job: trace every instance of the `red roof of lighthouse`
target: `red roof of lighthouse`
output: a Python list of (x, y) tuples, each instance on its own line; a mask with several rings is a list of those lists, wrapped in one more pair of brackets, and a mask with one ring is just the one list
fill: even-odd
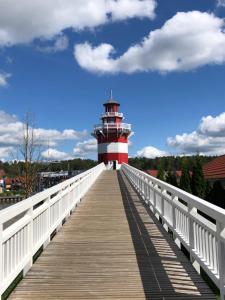
[(104, 102), (104, 106), (108, 106), (109, 105), (114, 104), (118, 106), (120, 106), (120, 104), (116, 101), (113, 99), (113, 94), (111, 89), (110, 91), (110, 96), (109, 100), (105, 103)]
[(120, 104), (115, 100), (111, 98), (112, 99), (110, 99), (102, 105), (106, 106), (112, 104), (114, 104), (118, 106), (120, 106)]

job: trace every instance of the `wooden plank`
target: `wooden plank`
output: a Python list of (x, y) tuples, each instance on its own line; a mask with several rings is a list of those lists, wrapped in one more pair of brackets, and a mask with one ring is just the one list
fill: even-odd
[(171, 239), (161, 226), (148, 211), (128, 182), (114, 171), (105, 171), (87, 194), (75, 212), (62, 228), (12, 294), (9, 299), (23, 300), (30, 299), (143, 299), (215, 299), (214, 295)]

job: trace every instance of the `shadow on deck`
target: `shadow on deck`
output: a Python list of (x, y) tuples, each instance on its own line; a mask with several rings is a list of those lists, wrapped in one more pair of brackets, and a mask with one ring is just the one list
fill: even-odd
[(175, 243), (171, 235), (167, 233), (150, 209), (138, 195), (123, 173), (118, 172), (118, 178), (121, 190), (124, 207), (129, 225), (141, 277), (145, 295), (147, 299), (155, 300), (162, 299), (217, 299), (211, 290), (193, 267), (187, 258)]

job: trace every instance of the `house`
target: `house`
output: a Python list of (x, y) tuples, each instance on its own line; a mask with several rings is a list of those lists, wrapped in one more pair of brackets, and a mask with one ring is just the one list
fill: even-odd
[(225, 155), (222, 155), (205, 164), (203, 167), (203, 172), (205, 179), (209, 181), (212, 185), (215, 181), (220, 181), (223, 187), (225, 187)]
[(21, 189), (23, 186), (25, 182), (25, 178), (21, 176), (16, 176), (18, 177), (12, 178), (8, 177), (4, 178), (4, 183), (6, 191), (7, 190), (17, 190), (17, 191)]
[(11, 190), (12, 184), (12, 179), (8, 177), (4, 178), (5, 189), (7, 190)]

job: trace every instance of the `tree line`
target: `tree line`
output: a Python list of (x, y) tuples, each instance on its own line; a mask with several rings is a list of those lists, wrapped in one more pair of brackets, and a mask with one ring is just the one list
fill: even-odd
[[(188, 169), (192, 171), (196, 161), (196, 156), (198, 155), (194, 155), (192, 156), (184, 156), (186, 157), (178, 156), (174, 156), (158, 157), (150, 159), (148, 158), (143, 157), (139, 157), (129, 158), (129, 164), (137, 168), (138, 169), (143, 170), (158, 169), (160, 164), (163, 170), (167, 170), (172, 169), (177, 170), (181, 170), (183, 163), (184, 157), (186, 162)], [(203, 165), (208, 162), (215, 158), (217, 156), (200, 156), (201, 160), (201, 162)]]
[[(98, 163), (99, 162), (89, 159), (74, 159), (72, 160), (61, 161), (53, 162), (35, 162), (31, 163), (36, 166), (35, 167), (36, 172), (50, 172), (48, 171), (55, 172), (63, 171), (82, 170), (86, 170), (91, 168), (97, 165)], [(26, 172), (26, 166), (25, 162), (15, 160), (11, 162), (6, 162), (0, 161), (0, 169), (3, 169), (5, 172), (7, 177), (16, 178), (14, 177), (23, 176)]]

